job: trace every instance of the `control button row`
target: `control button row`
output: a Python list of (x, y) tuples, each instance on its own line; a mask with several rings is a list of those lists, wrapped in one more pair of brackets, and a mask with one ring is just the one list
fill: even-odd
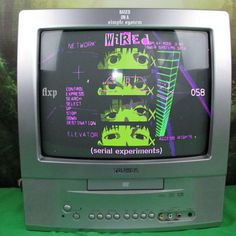
[[(90, 213), (88, 217), (91, 221), (92, 220), (96, 219), (101, 220), (105, 218), (105, 219), (109, 220), (113, 218), (117, 220), (119, 220), (121, 217), (119, 213), (112, 214), (108, 213), (105, 215), (104, 215), (101, 213), (96, 214), (92, 213)], [(140, 214), (136, 213), (131, 214), (127, 213), (126, 212), (123, 216), (123, 218), (127, 220), (131, 218), (134, 219), (140, 219), (138, 218), (144, 219), (148, 218), (150, 219), (154, 219), (156, 215), (154, 214), (156, 213), (151, 212), (148, 214), (143, 212), (143, 213)]]

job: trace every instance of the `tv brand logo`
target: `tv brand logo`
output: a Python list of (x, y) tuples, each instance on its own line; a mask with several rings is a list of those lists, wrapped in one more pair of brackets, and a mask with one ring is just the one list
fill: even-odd
[(130, 174), (139, 173), (139, 169), (137, 168), (115, 168), (113, 169), (115, 174)]
[(150, 42), (148, 33), (143, 35), (145, 36), (141, 38), (139, 34), (133, 34), (130, 32), (122, 32), (120, 33), (106, 33), (105, 36), (105, 45), (106, 47), (118, 45), (122, 46), (129, 45), (140, 45), (138, 44), (145, 45), (149, 45), (153, 42)]

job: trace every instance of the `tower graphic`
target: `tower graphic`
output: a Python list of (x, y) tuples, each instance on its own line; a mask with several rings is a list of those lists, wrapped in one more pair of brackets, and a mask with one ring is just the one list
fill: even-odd
[(173, 100), (176, 83), (178, 72), (180, 56), (180, 51), (158, 51), (157, 55), (157, 70), (156, 74), (157, 82), (156, 108), (156, 137), (160, 137), (165, 135), (167, 125), (168, 121)]

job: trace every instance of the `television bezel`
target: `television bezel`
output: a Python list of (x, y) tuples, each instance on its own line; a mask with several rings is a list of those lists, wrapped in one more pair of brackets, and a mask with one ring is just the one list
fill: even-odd
[[(150, 9), (74, 9), (50, 10), (31, 10), (21, 11), (19, 19), (18, 50), (18, 66), (17, 70), (18, 84), (18, 110), (21, 165), (23, 178), (56, 178), (60, 179), (89, 178), (156, 178), (202, 176), (222, 175), (226, 174), (230, 120), (231, 92), (231, 53), (229, 19), (227, 12), (213, 11), (184, 10)], [(38, 70), (40, 33), (44, 30), (71, 29), (76, 30), (112, 29), (118, 29), (189, 30), (208, 31), (210, 39), (212, 87), (211, 116), (208, 153), (202, 156), (157, 160), (123, 160), (95, 160), (46, 157), (42, 155), (40, 145), (39, 108), (38, 87), (39, 72)], [(123, 13), (128, 13), (132, 21), (142, 22), (142, 24), (128, 26), (124, 24), (119, 25), (109, 24), (111, 20), (118, 21)]]

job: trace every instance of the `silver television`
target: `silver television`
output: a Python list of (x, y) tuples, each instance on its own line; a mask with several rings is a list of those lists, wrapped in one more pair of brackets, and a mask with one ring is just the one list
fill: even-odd
[(226, 12), (212, 11), (152, 9), (52, 9), (48, 10), (28, 10), (20, 12), (19, 21), (18, 50), (18, 105), (20, 150), (24, 200), (25, 222), (29, 230), (88, 230), (111, 231), (172, 230), (216, 226), (222, 221), (225, 180), (226, 175), (230, 121), (231, 89), (231, 55), (229, 18)]

